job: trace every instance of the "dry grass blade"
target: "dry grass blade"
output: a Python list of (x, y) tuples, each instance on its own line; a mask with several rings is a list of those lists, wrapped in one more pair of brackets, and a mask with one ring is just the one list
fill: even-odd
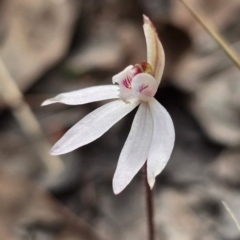
[(238, 56), (236, 54), (230, 47), (229, 45), (223, 38), (213, 27), (209, 22), (207, 22), (206, 18), (201, 15), (198, 10), (195, 9), (191, 6), (184, 0), (179, 0), (200, 24), (211, 36), (224, 51), (227, 55), (238, 68), (240, 69), (240, 60)]
[(229, 207), (226, 203), (227, 202), (222, 201), (222, 203), (228, 212), (231, 217), (235, 223), (239, 231), (240, 231), (240, 227), (239, 223), (237, 219), (230, 208)]
[(28, 104), (23, 100), (23, 96), (17, 85), (10, 75), (4, 64), (0, 58), (0, 96), (4, 101), (11, 109), (12, 113), (24, 132), (30, 139), (33, 147), (47, 169), (51, 174), (57, 174), (61, 172), (64, 167), (63, 163), (60, 158), (51, 156), (48, 152), (50, 148), (50, 144), (45, 140), (39, 123), (31, 110)]

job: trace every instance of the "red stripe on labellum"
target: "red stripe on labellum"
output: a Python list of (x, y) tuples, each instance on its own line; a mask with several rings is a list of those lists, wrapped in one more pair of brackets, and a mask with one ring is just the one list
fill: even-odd
[(148, 88), (148, 85), (141, 85), (139, 88), (139, 92), (141, 92), (145, 89)]
[(132, 79), (129, 75), (127, 76), (126, 77), (123, 81), (123, 84), (126, 88), (131, 89), (131, 85)]

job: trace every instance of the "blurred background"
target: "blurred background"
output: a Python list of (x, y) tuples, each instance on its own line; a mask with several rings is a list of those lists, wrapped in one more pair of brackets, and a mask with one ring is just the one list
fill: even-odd
[[(144, 190), (141, 172), (137, 175), (128, 187), (119, 195), (115, 196), (112, 190), (112, 179), (120, 152), (129, 132), (135, 111), (128, 115), (98, 140), (71, 153), (55, 158), (48, 156), (49, 149), (71, 126), (88, 113), (103, 104), (102, 102), (73, 107), (57, 104), (44, 107), (39, 106), (44, 100), (60, 93), (95, 85), (111, 84), (111, 77), (127, 66), (146, 60), (146, 49), (142, 26), (142, 13), (148, 15), (156, 27), (166, 53), (166, 66), (161, 84), (156, 97), (169, 112), (172, 117), (176, 131), (176, 144), (168, 165), (158, 177), (154, 190), (156, 230), (161, 240), (239, 240), (240, 234), (231, 218), (222, 204), (222, 200), (227, 202), (238, 219), (240, 219), (240, 74), (237, 68), (178, 0), (173, 0), (33, 0), (0, 0), (0, 55), (2, 60), (0, 68), (0, 231), (0, 240), (89, 240), (112, 239), (116, 240), (135, 239), (143, 240), (147, 239)], [(236, 52), (240, 53), (240, 0), (187, 0), (197, 7), (220, 32)]]

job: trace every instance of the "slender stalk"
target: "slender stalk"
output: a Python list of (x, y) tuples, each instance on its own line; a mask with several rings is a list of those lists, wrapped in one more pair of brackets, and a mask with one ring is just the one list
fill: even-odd
[(154, 240), (155, 238), (154, 221), (154, 213), (153, 198), (152, 189), (151, 191), (150, 187), (148, 183), (147, 176), (147, 164), (146, 162), (143, 168), (143, 173), (145, 189), (146, 199), (146, 205), (147, 217), (148, 235), (148, 240)]
[(208, 21), (207, 23), (206, 17), (204, 17), (200, 14), (198, 10), (195, 9), (191, 6), (184, 0), (180, 0), (180, 1), (199, 23), (209, 34), (224, 51), (226, 54), (239, 69), (240, 69), (240, 59), (236, 54), (231, 48), (224, 38), (218, 33), (216, 29), (213, 28), (213, 25), (212, 27)]

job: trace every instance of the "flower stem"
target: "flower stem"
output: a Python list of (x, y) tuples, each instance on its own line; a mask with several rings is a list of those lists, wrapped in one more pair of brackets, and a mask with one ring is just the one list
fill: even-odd
[(153, 240), (155, 239), (154, 228), (154, 213), (153, 200), (153, 196), (152, 191), (148, 183), (147, 176), (147, 164), (146, 162), (143, 168), (143, 173), (145, 189), (146, 201), (147, 218), (148, 234), (148, 240)]

